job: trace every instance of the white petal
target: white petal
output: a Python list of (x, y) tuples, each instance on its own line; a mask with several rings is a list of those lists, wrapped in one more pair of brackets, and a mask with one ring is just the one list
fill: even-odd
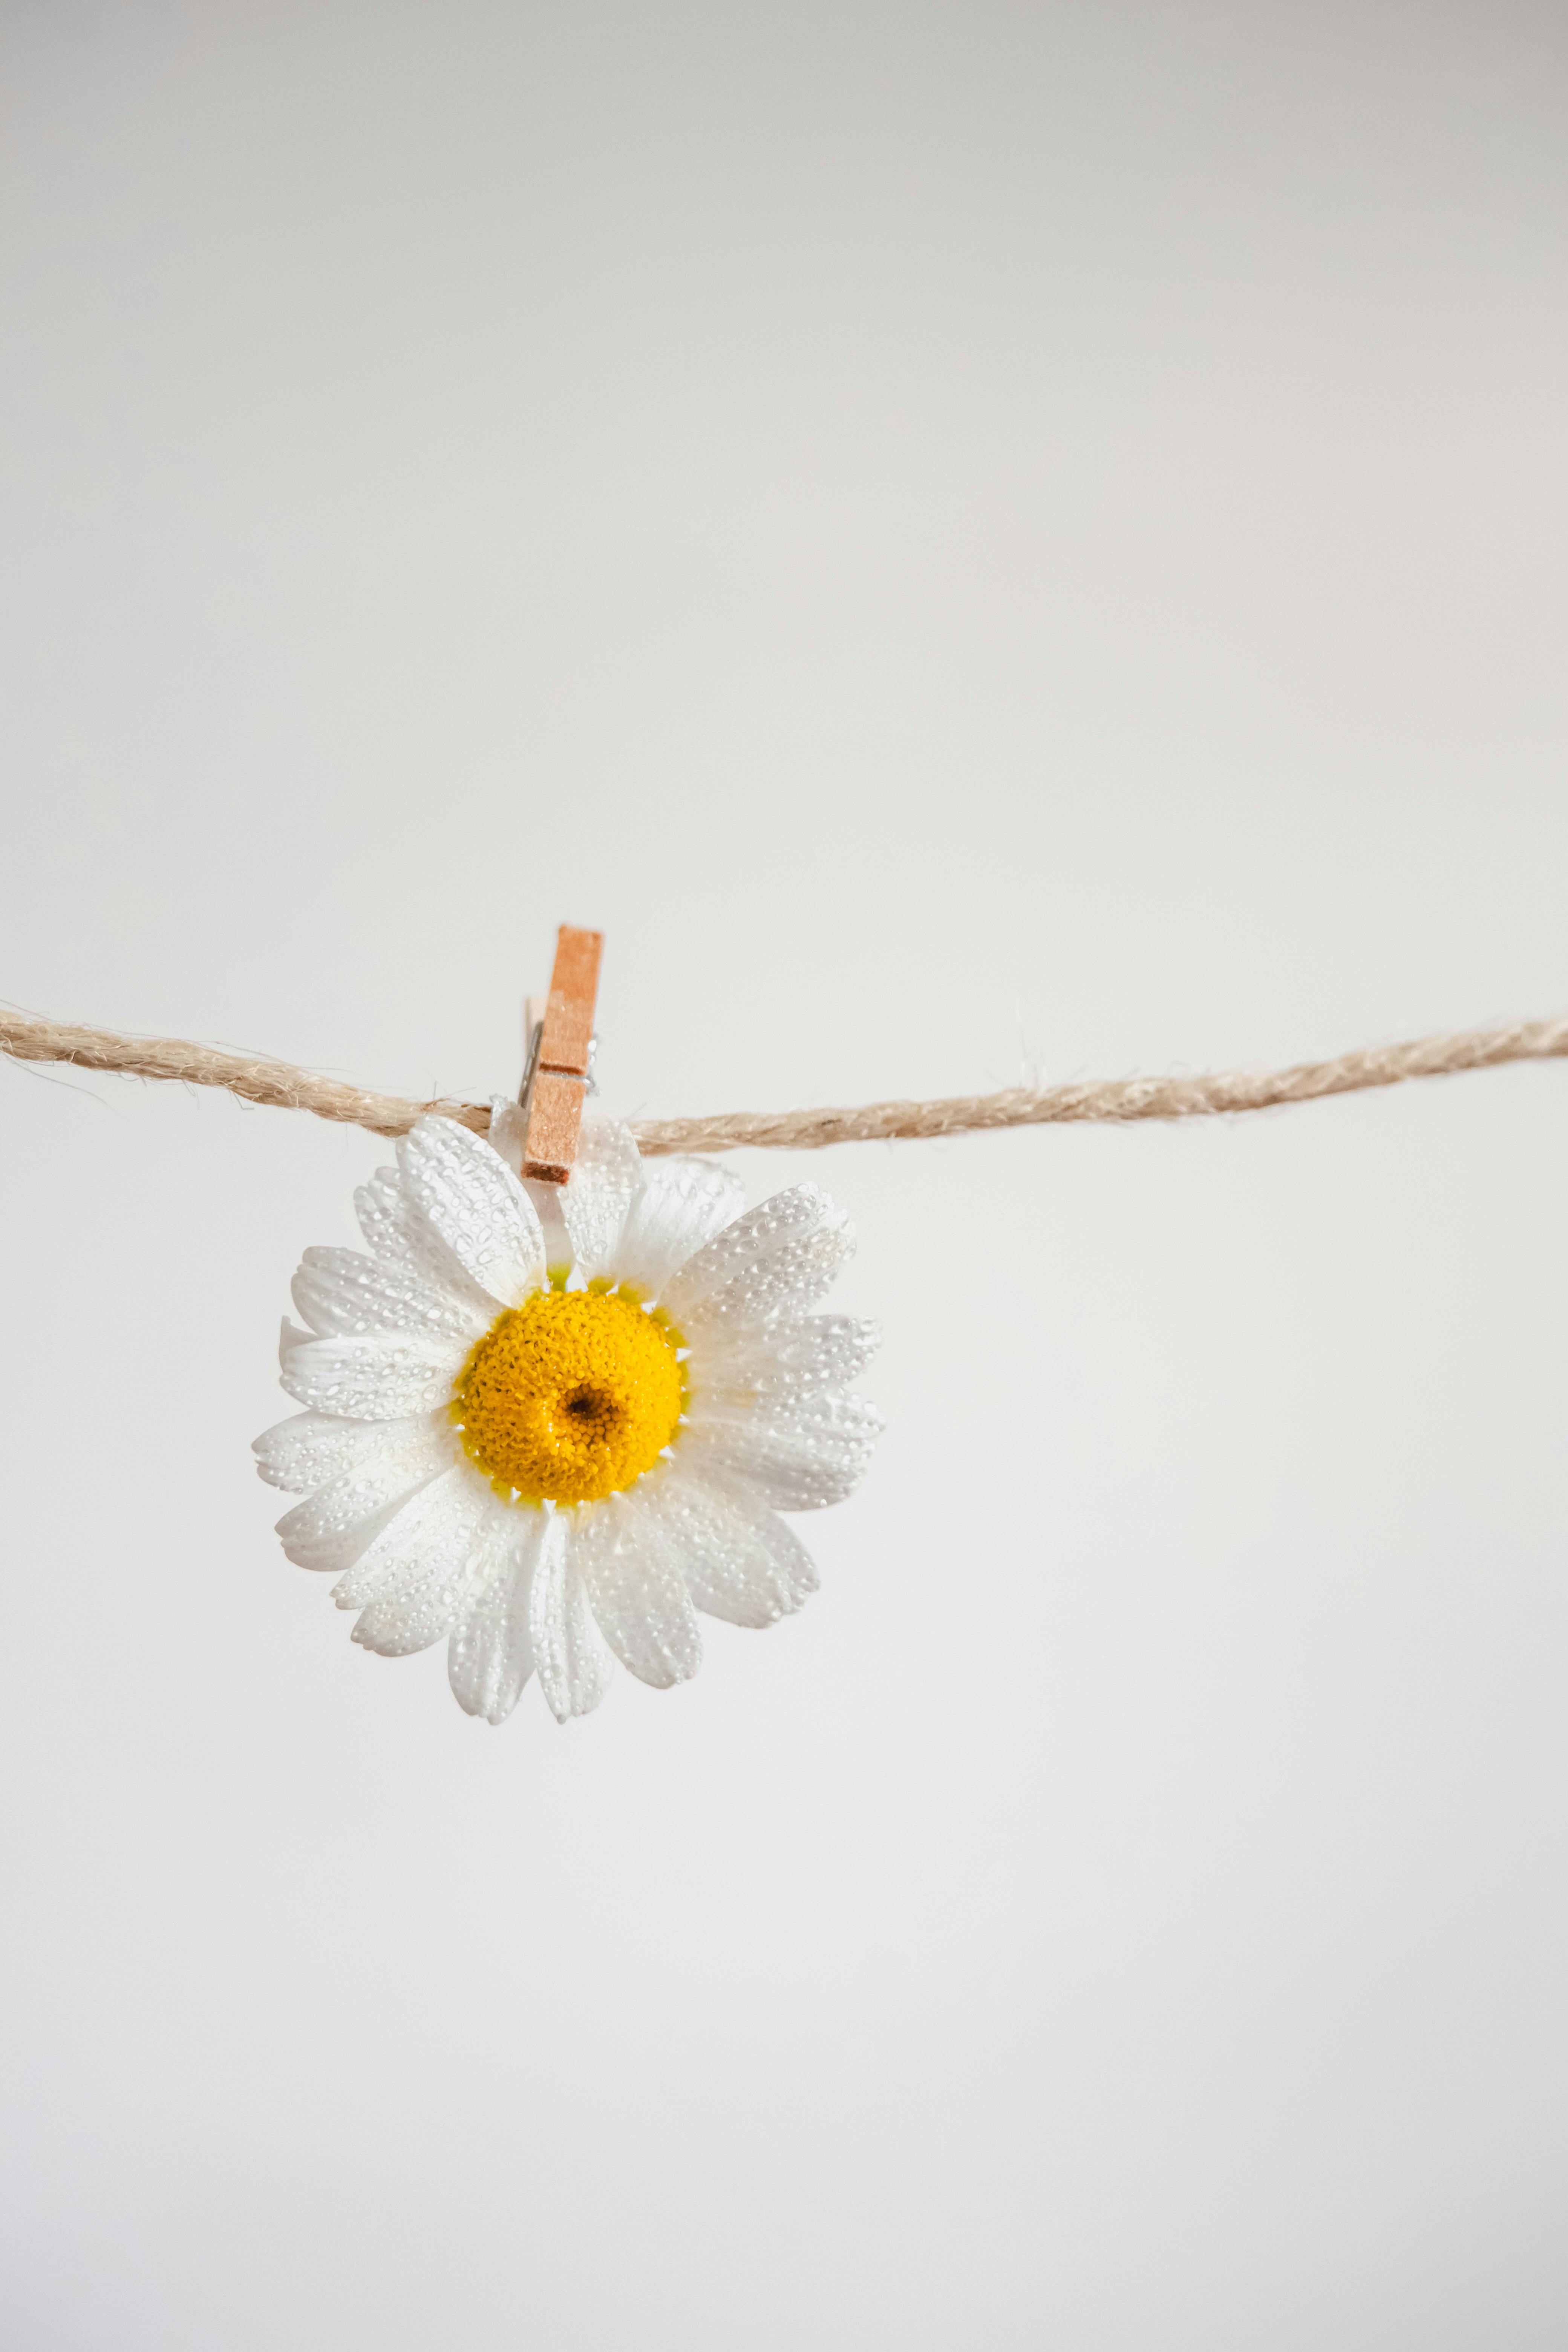
[(568, 1183), (558, 1192), (575, 1269), (586, 1279), (621, 1270), (616, 1247), (639, 1177), (641, 1161), (629, 1128), (600, 1115), (590, 1105), (584, 1109), (575, 1160)]
[(448, 1402), (466, 1351), (460, 1343), (449, 1340), (403, 1339), (311, 1339), (292, 1349), (280, 1375), (281, 1386), (300, 1402), (318, 1412), (360, 1420), (384, 1420), (432, 1411)]
[(876, 1322), (841, 1316), (819, 1316), (797, 1321), (700, 1335), (691, 1350), (689, 1372), (694, 1400), (742, 1406), (761, 1398), (797, 1397), (825, 1389), (844, 1389), (862, 1373), (875, 1357), (881, 1337)]
[(573, 1249), (563, 1218), (562, 1206), (564, 1188), (541, 1180), (525, 1179), (523, 1187), (540, 1220), (547, 1267), (553, 1273), (569, 1274), (573, 1262)]
[(332, 1590), (339, 1609), (360, 1609), (374, 1601), (396, 1599), (422, 1581), (433, 1568), (454, 1570), (465, 1562), (476, 1546), (479, 1533), (494, 1512), (503, 1508), (484, 1480), (466, 1463), (443, 1473), (412, 1495)]
[(363, 1235), (377, 1260), (451, 1296), (480, 1317), (494, 1315), (496, 1303), (468, 1275), (404, 1190), (401, 1175), (395, 1167), (384, 1167), (354, 1192), (354, 1205)]
[(780, 1316), (796, 1319), (821, 1297), (854, 1250), (853, 1233), (845, 1215), (815, 1186), (800, 1185), (773, 1197), (730, 1224), (684, 1265), (665, 1288), (662, 1301), (684, 1335), (754, 1325)]
[(865, 1399), (826, 1393), (784, 1402), (763, 1402), (745, 1412), (695, 1404), (679, 1434), (682, 1451), (731, 1470), (776, 1509), (797, 1510), (826, 1507), (846, 1499), (860, 1483), (884, 1420)]
[(666, 1687), (694, 1675), (701, 1662), (701, 1637), (679, 1565), (658, 1519), (626, 1492), (582, 1511), (583, 1528), (573, 1549), (595, 1615), (611, 1647), (631, 1673), (654, 1687)]
[(497, 1725), (510, 1716), (532, 1670), (533, 1659), (530, 1622), (531, 1589), (537, 1553), (552, 1517), (542, 1510), (512, 1509), (487, 1533), (474, 1565), (474, 1580), (462, 1615), (453, 1630), (448, 1651), (448, 1679), (455, 1696), (465, 1711)]
[(276, 1528), (287, 1557), (296, 1564), (311, 1570), (339, 1571), (348, 1568), (368, 1545), (383, 1523), (420, 1486), (461, 1457), (459, 1441), (445, 1414), (398, 1424), (357, 1424), (373, 1428), (395, 1426), (407, 1433), (336, 1476), (283, 1516)]
[(307, 1412), (292, 1416), (267, 1431), (253, 1443), (259, 1475), (265, 1482), (286, 1491), (306, 1494), (410, 1434), (418, 1424), (415, 1420), (374, 1422)]
[(633, 1200), (616, 1254), (614, 1274), (656, 1297), (680, 1266), (741, 1213), (744, 1203), (743, 1187), (733, 1172), (710, 1160), (679, 1155), (643, 1163), (642, 1182)]
[(289, 1318), (284, 1316), (280, 1324), (279, 1352), (279, 1367), (286, 1365), (290, 1356), (297, 1348), (310, 1339), (311, 1333), (295, 1325)]
[(407, 1269), (346, 1249), (308, 1248), (291, 1287), (295, 1305), (315, 1333), (331, 1336), (367, 1336), (400, 1333), (452, 1337), (468, 1344), (482, 1335), (494, 1318)]
[(352, 1639), (367, 1649), (386, 1656), (413, 1654), (448, 1636), (467, 1611), (492, 1512), (505, 1508), (490, 1497), (489, 1509), (475, 1496), (468, 1525), (454, 1525), (430, 1544), (417, 1568), (389, 1580), (363, 1611), (353, 1630)]
[(559, 1722), (592, 1711), (600, 1702), (613, 1673), (614, 1659), (594, 1619), (581, 1577), (571, 1557), (574, 1549), (568, 1514), (555, 1511), (541, 1538), (531, 1581), (529, 1625), (533, 1655), (545, 1699)]
[(526, 1139), (527, 1120), (520, 1103), (514, 1098), (492, 1097), (490, 1100), (490, 1123), (487, 1137), (491, 1148), (497, 1150), (514, 1174), (521, 1176)]
[(514, 1306), (545, 1280), (543, 1242), (536, 1214), (517, 1177), (486, 1141), (447, 1118), (428, 1114), (397, 1145), (404, 1190), (474, 1282), (502, 1306)]
[(363, 1184), (356, 1188), (353, 1197), (357, 1220), (367, 1246), (384, 1263), (401, 1265), (407, 1271), (420, 1271), (416, 1244), (406, 1229), (407, 1207), (404, 1201), (400, 1177), (395, 1166), (383, 1166)]
[(764, 1504), (739, 1485), (690, 1470), (677, 1461), (647, 1476), (635, 1491), (669, 1541), (694, 1603), (701, 1611), (741, 1626), (761, 1628), (798, 1609), (819, 1584), (815, 1565), (793, 1531)]

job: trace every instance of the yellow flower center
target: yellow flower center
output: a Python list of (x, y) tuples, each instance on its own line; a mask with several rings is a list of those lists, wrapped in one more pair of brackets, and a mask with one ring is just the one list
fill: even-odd
[(595, 1286), (586, 1291), (542, 1290), (502, 1314), (473, 1349), (458, 1378), (449, 1410), (468, 1454), (499, 1492), (563, 1504), (598, 1501), (635, 1483), (675, 1436), (685, 1398), (679, 1335), (659, 1316), (644, 1310), (631, 1296)]

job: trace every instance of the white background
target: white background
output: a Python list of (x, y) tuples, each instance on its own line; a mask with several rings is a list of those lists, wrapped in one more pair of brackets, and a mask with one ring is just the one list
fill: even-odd
[[(1568, 20), (1555, 5), (10, 5), (3, 10), (4, 814), (0, 991), (36, 1012), (250, 1046), (404, 1093), (507, 1089), (560, 919), (604, 926), (606, 1104), (648, 1117), (1285, 1059), (1565, 1006)], [(699, 1681), (662, 1696), (619, 1678), (599, 1717), (559, 1731), (533, 1690), (500, 1732), (459, 1715), (438, 1652), (395, 1665), (353, 1650), (321, 1582), (283, 1562), (247, 1442), (282, 1412), (271, 1347), (300, 1248), (351, 1238), (350, 1190), (386, 1152), (362, 1132), (112, 1079), (0, 1068), (4, 1242), (4, 2341), (18, 2352), (417, 2352), (465, 2343), (585, 2352), (1553, 2352), (1568, 2336), (1564, 2068), (1568, 1070), (1543, 1066), (1189, 1130), (1050, 1131), (741, 1161), (751, 1196), (811, 1174), (852, 1210), (862, 1247), (834, 1303), (882, 1318), (888, 1439), (858, 1499), (808, 1523), (823, 1593), (765, 1637), (714, 1626)]]

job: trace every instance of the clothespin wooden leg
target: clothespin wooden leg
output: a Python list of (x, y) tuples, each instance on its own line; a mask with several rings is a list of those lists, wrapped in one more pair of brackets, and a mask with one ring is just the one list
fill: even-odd
[(522, 1095), (527, 1118), (522, 1172), (524, 1176), (557, 1184), (566, 1183), (574, 1162), (589, 1073), (603, 933), (562, 925), (549, 993), (535, 1045), (531, 1036), (530, 1067)]

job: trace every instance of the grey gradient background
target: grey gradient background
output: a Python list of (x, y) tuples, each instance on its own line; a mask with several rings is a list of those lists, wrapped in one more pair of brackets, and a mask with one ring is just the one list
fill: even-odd
[[(513, 1086), (520, 1007), (562, 919), (604, 924), (605, 1098), (645, 1114), (963, 1090), (1016, 1079), (1270, 1061), (1566, 1005), (1568, 16), (1551, 5), (12, 5), (0, 53), (3, 764), (0, 990), (57, 1015), (244, 1044), (402, 1091)], [(321, 1583), (281, 1560), (247, 1441), (281, 1412), (270, 1346), (300, 1248), (343, 1239), (374, 1139), (216, 1098), (0, 1068), (5, 1344), (3, 2336), (16, 2352), (412, 2352), (456, 2344), (680, 2352), (1547, 2352), (1568, 2340), (1563, 2013), (1568, 1627), (1568, 1072), (1530, 1069), (1194, 1131), (1052, 1132), (742, 1162), (752, 1196), (807, 1173), (828, 1181), (863, 1237), (843, 1302), (885, 1319), (886, 1446), (861, 1497), (808, 1526), (825, 1591), (766, 1637), (714, 1627), (701, 1678), (667, 1696), (619, 1680), (599, 1717), (559, 1732), (533, 1694), (500, 1733), (458, 1715), (437, 1653), (395, 1665), (355, 1652)]]

